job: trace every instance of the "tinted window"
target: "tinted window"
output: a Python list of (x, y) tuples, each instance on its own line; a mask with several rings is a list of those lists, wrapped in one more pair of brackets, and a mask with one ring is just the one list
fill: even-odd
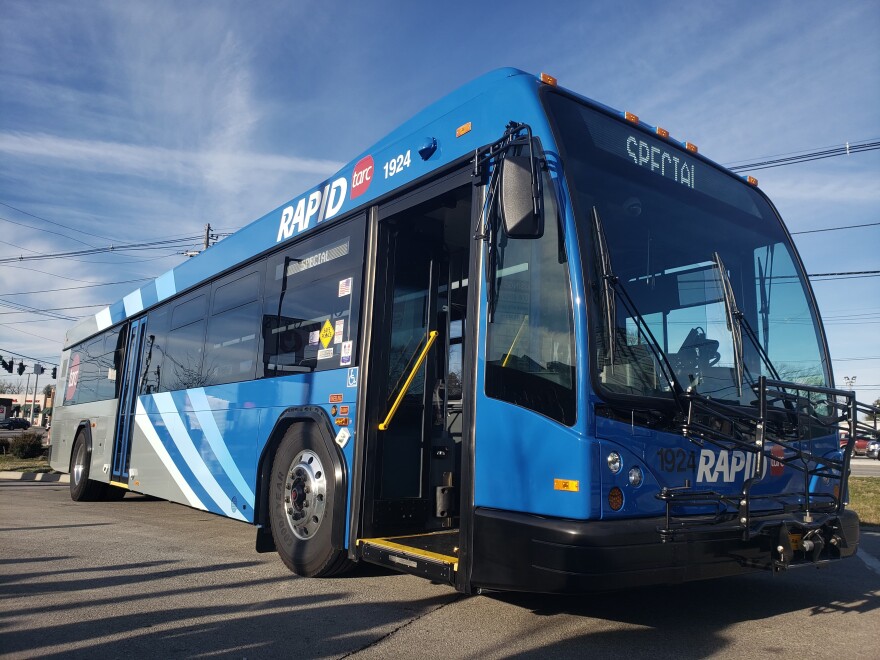
[(364, 215), (315, 238), (304, 241), (268, 259), (266, 270), (266, 295), (264, 300), (262, 325), (263, 345), (261, 364), (262, 375), (275, 376), (355, 365), (354, 352), (357, 342), (359, 303), (363, 265)]
[(124, 350), (120, 343), (120, 329), (118, 328), (103, 333), (71, 349), (64, 403), (66, 405), (84, 403), (115, 398), (117, 394), (117, 375)]
[(212, 308), (213, 313), (209, 321), (203, 368), (204, 384), (218, 384), (251, 379), (255, 377), (261, 309), (258, 301), (260, 294), (260, 271), (233, 275), (231, 281), (216, 283)]
[(510, 239), (501, 235), (494, 265), (496, 294), (494, 313), (488, 327), (486, 382), (486, 394), (525, 407), (569, 425), (575, 423), (576, 405), (573, 319), (567, 259), (559, 230), (559, 221), (551, 182), (548, 177), (544, 184), (545, 229), (541, 239)]

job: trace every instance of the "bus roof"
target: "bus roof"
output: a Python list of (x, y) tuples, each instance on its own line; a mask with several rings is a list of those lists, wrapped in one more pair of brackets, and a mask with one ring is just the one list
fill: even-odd
[[(339, 218), (410, 182), (426, 175), (499, 138), (510, 120), (546, 125), (546, 121), (539, 105), (537, 90), (542, 83), (540, 78), (515, 68), (501, 68), (482, 75), (432, 104), (355, 158), (326, 180), (259, 218), (210, 248), (178, 265), (114, 303), (77, 323), (66, 332), (64, 349), (137, 315), (164, 301), (323, 224)], [(626, 114), (577, 94), (572, 94), (592, 106), (623, 118)], [(636, 120), (643, 129), (653, 132), (654, 127)], [(510, 115), (511, 107), (517, 107), (516, 117)], [(669, 139), (683, 148), (684, 143)], [(700, 155), (692, 154), (718, 167)]]

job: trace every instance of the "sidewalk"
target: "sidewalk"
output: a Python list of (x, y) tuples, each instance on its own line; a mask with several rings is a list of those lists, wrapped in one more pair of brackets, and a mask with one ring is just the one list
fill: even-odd
[(56, 473), (35, 473), (7, 471), (2, 471), (0, 474), (0, 479), (8, 480), (31, 481), (57, 482), (62, 483), (69, 483), (69, 475)]

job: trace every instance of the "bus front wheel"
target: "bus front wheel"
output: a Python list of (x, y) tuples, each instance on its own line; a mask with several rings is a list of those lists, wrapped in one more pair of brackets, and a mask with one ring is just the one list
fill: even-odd
[(336, 490), (332, 459), (316, 425), (308, 423), (296, 423), (288, 429), (276, 451), (273, 463), (269, 513), (273, 536), (278, 553), (285, 565), (296, 574), (307, 577), (324, 577), (340, 573), (349, 568), (350, 563), (344, 550), (333, 547), (332, 534), (334, 524), (338, 524), (333, 515), (335, 498), (345, 496)]

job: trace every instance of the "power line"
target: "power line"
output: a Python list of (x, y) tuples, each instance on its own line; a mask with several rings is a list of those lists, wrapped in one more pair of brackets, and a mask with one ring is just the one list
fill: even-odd
[(2, 294), (7, 297), (17, 295), (27, 295), (37, 293), (52, 293), (62, 291), (75, 290), (89, 288), (94, 288), (104, 286), (142, 282), (155, 279), (150, 277), (146, 278), (140, 278), (122, 281), (103, 283), (99, 283), (81, 286), (67, 287), (53, 289), (37, 290), (20, 292), (8, 293)]
[(0, 205), (8, 208), (33, 218), (67, 229), (69, 229), (78, 233), (85, 234), (106, 240), (114, 241), (115, 239), (105, 236), (92, 233), (81, 229), (68, 226), (42, 217), (23, 210), (4, 202), (0, 201)]
[(27, 256), (7, 257), (0, 258), (0, 264), (49, 259), (61, 259), (79, 256), (85, 256), (107, 252), (122, 251), (138, 251), (143, 250), (166, 249), (173, 246), (181, 246), (192, 243), (192, 241), (201, 237), (197, 235), (183, 238), (137, 243), (132, 243), (108, 246), (106, 247), (47, 254), (29, 250), (36, 254)]
[(54, 366), (60, 366), (53, 362), (46, 360), (42, 360), (29, 356), (17, 353), (13, 351), (5, 349), (0, 349), (0, 354), (10, 354), (17, 357), (29, 360), (36, 362), (50, 364)]
[(796, 155), (729, 166), (728, 169), (735, 172), (746, 170), (753, 171), (829, 158), (880, 149), (880, 141), (864, 141), (866, 142), (847, 143), (833, 147), (814, 151), (804, 152)]
[(873, 226), (876, 226), (880, 225), (880, 222), (873, 222), (875, 223), (870, 223), (837, 227), (832, 227), (812, 230), (808, 230), (793, 232), (789, 232), (793, 235), (798, 234), (806, 234), (824, 232), (841, 230)]

